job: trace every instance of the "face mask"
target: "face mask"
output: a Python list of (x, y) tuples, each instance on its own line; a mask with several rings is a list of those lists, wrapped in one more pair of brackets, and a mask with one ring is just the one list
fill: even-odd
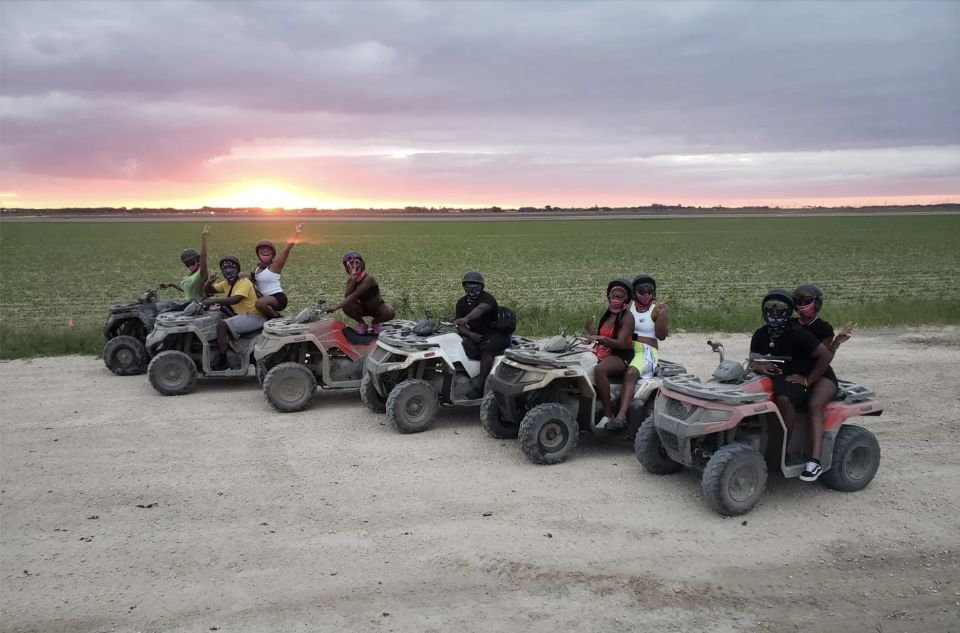
[(789, 318), (789, 314), (775, 314), (764, 312), (763, 317), (766, 324), (772, 329), (780, 329), (784, 327), (788, 321)]
[(621, 293), (619, 292), (608, 296), (608, 308), (611, 313), (616, 314), (623, 310), (627, 303), (627, 298)]
[(812, 302), (805, 305), (798, 305), (796, 309), (799, 315), (799, 319), (800, 323), (805, 325), (813, 321), (817, 315), (815, 303)]
[(232, 265), (225, 265), (221, 267), (221, 271), (225, 278), (229, 281), (233, 282), (238, 277), (239, 273), (239, 268)]
[(635, 299), (638, 309), (645, 311), (649, 308), (653, 301), (654, 295), (653, 290), (641, 289), (635, 293)]
[(466, 294), (470, 299), (474, 299), (478, 298), (482, 291), (482, 285), (478, 283), (464, 283), (463, 286)]
[(190, 263), (186, 265), (187, 269), (192, 273), (197, 271), (199, 269), (200, 265), (199, 259), (195, 261)]

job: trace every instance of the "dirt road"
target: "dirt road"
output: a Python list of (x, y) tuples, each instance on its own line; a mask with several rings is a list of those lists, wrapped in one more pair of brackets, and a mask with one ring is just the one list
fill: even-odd
[[(2, 484), (0, 488), (2, 631), (404, 631), (727, 631), (960, 632), (960, 328), (860, 332), (837, 356), (837, 374), (875, 387), (887, 410), (882, 417), (862, 420), (878, 437), (884, 453), (880, 471), (868, 489), (850, 495), (772, 475), (767, 495), (750, 515), (725, 520), (706, 509), (695, 472), (659, 478), (642, 471), (629, 446), (584, 439), (571, 462), (547, 468), (528, 464), (514, 442), (492, 440), (478, 427), (476, 411), (445, 411), (433, 430), (414, 436), (399, 436), (352, 393), (319, 394), (307, 413), (281, 415), (269, 409), (253, 380), (204, 385), (188, 397), (157, 396), (144, 377), (116, 378), (96, 359), (74, 357), (0, 363)], [(668, 338), (663, 354), (703, 375), (715, 366), (701, 333)], [(747, 337), (725, 337), (734, 358), (746, 355)]]

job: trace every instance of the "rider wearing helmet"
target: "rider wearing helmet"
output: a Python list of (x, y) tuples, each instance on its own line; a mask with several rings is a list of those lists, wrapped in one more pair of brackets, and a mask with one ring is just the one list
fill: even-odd
[[(797, 423), (797, 409), (809, 401), (812, 386), (828, 371), (833, 352), (796, 321), (790, 319), (795, 307), (792, 292), (777, 287), (766, 294), (761, 304), (761, 312), (765, 325), (753, 333), (750, 348), (751, 369), (773, 377), (773, 390), (777, 406), (788, 430), (794, 429)], [(819, 460), (822, 430), (822, 419), (811, 412), (812, 434), (813, 438), (810, 457), (800, 478), (804, 481), (815, 481), (822, 472)], [(779, 365), (763, 361), (763, 355), (786, 357), (791, 359)]]
[[(590, 340), (595, 343), (594, 352), (598, 359), (594, 372), (597, 393), (603, 406), (603, 416), (597, 425), (605, 429), (614, 415), (610, 392), (610, 378), (622, 375), (626, 370), (634, 356), (632, 335), (634, 331), (634, 319), (629, 307), (632, 290), (630, 282), (624, 279), (614, 279), (608, 285), (606, 291), (607, 307), (601, 319), (597, 334), (589, 334)], [(592, 332), (594, 325), (594, 317), (590, 316), (586, 321), (585, 328), (588, 333)]]
[(629, 308), (634, 319), (633, 340), (633, 348), (634, 354), (624, 375), (619, 411), (616, 416), (598, 424), (598, 428), (609, 430), (620, 430), (627, 427), (626, 422), (629, 406), (633, 398), (636, 385), (640, 379), (648, 379), (652, 377), (658, 364), (659, 352), (659, 343), (669, 335), (667, 309), (668, 301), (665, 295), (658, 300), (656, 294), (657, 284), (653, 277), (645, 273), (640, 273), (631, 281), (632, 299)]
[[(831, 324), (819, 317), (819, 312), (823, 305), (823, 292), (815, 285), (808, 282), (797, 287), (793, 293), (793, 298), (798, 316), (797, 322), (832, 352), (850, 337), (854, 324), (849, 322), (836, 335)], [(822, 437), (824, 407), (835, 397), (838, 387), (838, 380), (832, 368), (828, 367), (823, 376), (811, 385), (808, 406), (812, 429), (811, 440), (811, 454), (819, 456)]]
[(218, 321), (217, 336), (219, 355), (218, 361), (213, 365), (215, 370), (227, 370), (228, 337), (236, 338), (243, 334), (259, 330), (267, 319), (257, 310), (256, 303), (257, 296), (252, 281), (248, 278), (240, 276), (241, 267), (239, 259), (232, 255), (224, 255), (219, 262), (219, 267), (224, 277), (220, 282), (216, 280), (217, 274), (211, 275), (204, 288), (205, 294), (222, 293), (224, 297), (209, 297), (203, 301), (204, 308), (214, 305), (225, 306), (233, 315)]
[(476, 381), (467, 397), (474, 399), (482, 397), (486, 378), (491, 370), (496, 356), (504, 351), (509, 344), (509, 335), (497, 329), (496, 325), (498, 317), (499, 307), (496, 300), (490, 293), (485, 291), (485, 280), (478, 271), (468, 271), (463, 277), (461, 283), (465, 293), (456, 303), (454, 324), (463, 339), (463, 347), (468, 357), (475, 360), (480, 359), (480, 372)]
[[(382, 323), (392, 320), (396, 314), (394, 307), (383, 300), (376, 278), (367, 273), (364, 259), (358, 252), (350, 251), (343, 256), (342, 262), (348, 277), (343, 300), (336, 305), (324, 308), (324, 312), (332, 312), (341, 309), (349, 317), (357, 321), (356, 332), (363, 335), (368, 334), (378, 335), (383, 329)], [(364, 317), (372, 317), (372, 325), (368, 328)]]
[(185, 303), (182, 304), (175, 309), (183, 310), (192, 302), (201, 300), (203, 296), (203, 288), (208, 276), (207, 265), (207, 239), (210, 229), (209, 225), (205, 225), (202, 230), (200, 248), (199, 252), (192, 248), (185, 249), (181, 254), (180, 259), (182, 263), (186, 267), (188, 272), (179, 284), (174, 282), (161, 284), (161, 288), (174, 288), (182, 292)]
[(258, 265), (251, 273), (250, 277), (255, 286), (258, 297), (256, 301), (256, 307), (267, 319), (278, 318), (279, 312), (286, 308), (288, 300), (282, 289), (280, 281), (282, 271), (292, 248), (296, 243), (303, 229), (303, 223), (296, 225), (294, 234), (288, 241), (286, 246), (279, 256), (272, 242), (268, 240), (260, 240), (255, 246), (255, 252), (258, 259)]

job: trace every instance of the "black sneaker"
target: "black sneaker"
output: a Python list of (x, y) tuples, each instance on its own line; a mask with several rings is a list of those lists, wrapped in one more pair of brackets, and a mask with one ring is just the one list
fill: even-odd
[(626, 422), (618, 417), (611, 417), (597, 425), (597, 428), (609, 431), (617, 431), (625, 429), (627, 426)]
[(220, 371), (225, 371), (230, 369), (226, 355), (223, 355), (218, 357), (215, 361), (211, 363), (211, 370), (219, 372)]
[(477, 400), (483, 398), (483, 390), (478, 386), (472, 385), (465, 395), (465, 398), (469, 400)]
[(816, 460), (811, 460), (806, 463), (804, 470), (800, 476), (800, 480), (806, 482), (815, 482), (823, 472), (820, 462)]

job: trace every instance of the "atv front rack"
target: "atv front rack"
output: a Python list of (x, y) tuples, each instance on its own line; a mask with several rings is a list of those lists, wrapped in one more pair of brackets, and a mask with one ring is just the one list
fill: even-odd
[(702, 383), (696, 377), (689, 375), (676, 376), (664, 378), (663, 385), (669, 389), (696, 398), (704, 400), (733, 403), (745, 403), (760, 402), (769, 399), (769, 394), (764, 392), (754, 393), (745, 392), (737, 386), (718, 383)]

